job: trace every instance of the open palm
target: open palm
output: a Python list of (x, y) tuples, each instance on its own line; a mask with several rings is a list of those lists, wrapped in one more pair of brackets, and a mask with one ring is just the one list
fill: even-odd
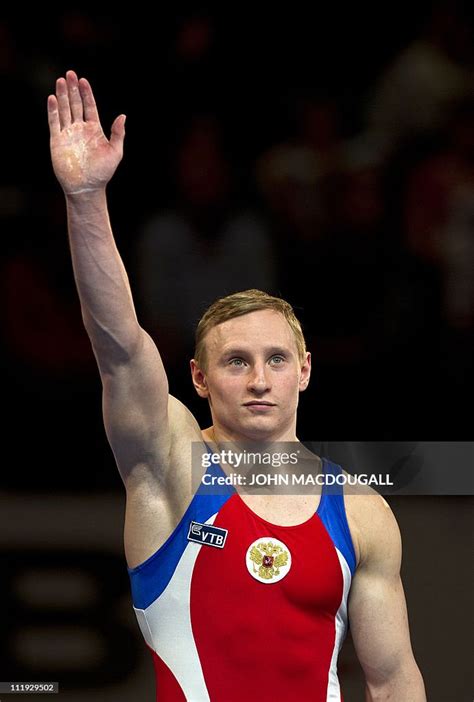
[(96, 190), (104, 188), (113, 175), (123, 155), (123, 150), (125, 115), (118, 116), (112, 125), (110, 141), (106, 137), (101, 126), (94, 97), (89, 82), (84, 78), (79, 79), (74, 71), (68, 71), (65, 78), (59, 78), (56, 83), (56, 95), (48, 96), (48, 119), (50, 131), (50, 141), (51, 155), (54, 171), (65, 193), (70, 194), (91, 190)]

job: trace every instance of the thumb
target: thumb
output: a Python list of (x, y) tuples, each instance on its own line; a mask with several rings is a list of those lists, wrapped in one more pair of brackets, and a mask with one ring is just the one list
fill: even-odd
[(111, 128), (111, 135), (110, 142), (113, 147), (121, 150), (123, 148), (123, 144), (125, 135), (125, 127), (126, 115), (122, 114), (117, 117), (114, 121)]

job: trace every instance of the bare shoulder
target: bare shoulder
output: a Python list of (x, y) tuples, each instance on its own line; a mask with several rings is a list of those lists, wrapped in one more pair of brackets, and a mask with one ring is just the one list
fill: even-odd
[(191, 475), (193, 467), (199, 457), (206, 449), (201, 430), (194, 416), (186, 406), (174, 396), (170, 395), (168, 408), (170, 432), (170, 456), (167, 477), (169, 496), (188, 501), (192, 496)]
[[(160, 471), (146, 471), (145, 465), (142, 473), (135, 471), (134, 479), (127, 487), (127, 492), (133, 491), (139, 484), (145, 482), (153, 484), (154, 488), (150, 485), (147, 494), (155, 492), (162, 497), (169, 493), (172, 497), (181, 492), (180, 486), (182, 483), (188, 485), (193, 455), (193, 445), (197, 451), (201, 445), (204, 451), (204, 444), (200, 427), (191, 411), (179, 400), (170, 394), (168, 398), (168, 437), (166, 453), (160, 457)], [(188, 496), (184, 495), (184, 499)]]
[(400, 531), (394, 514), (386, 500), (374, 490), (367, 486), (352, 487), (344, 493), (344, 498), (347, 517), (356, 553), (358, 567), (382, 560), (387, 556), (396, 563), (401, 560), (401, 544)]
[(130, 484), (127, 493), (124, 540), (126, 556), (129, 567), (133, 567), (145, 561), (164, 543), (176, 527), (183, 516), (193, 497), (193, 462), (197, 463), (200, 451), (206, 451), (200, 428), (195, 418), (188, 408), (174, 396), (169, 395), (168, 402), (169, 432), (169, 451), (167, 457), (163, 462), (159, 473), (147, 471), (145, 465), (141, 474), (136, 472), (134, 483)]
[(172, 443), (179, 442), (183, 439), (189, 443), (189, 441), (202, 441), (202, 434), (198, 423), (191, 411), (177, 398), (170, 394), (168, 397), (168, 411), (170, 434), (172, 438)]

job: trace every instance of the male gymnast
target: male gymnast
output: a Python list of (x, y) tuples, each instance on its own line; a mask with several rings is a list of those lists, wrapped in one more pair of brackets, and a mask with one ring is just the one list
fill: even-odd
[[(124, 542), (135, 614), (154, 661), (159, 702), (182, 700), (226, 702), (292, 702), (342, 700), (336, 661), (348, 626), (365, 676), (367, 701), (425, 702), (424, 684), (412, 652), (404, 593), (400, 577), (401, 543), (397, 523), (387, 503), (378, 495), (331, 494), (323, 487), (318, 494), (252, 494), (233, 488), (212, 495), (193, 489), (191, 479), (192, 445), (200, 445), (203, 453), (226, 442), (297, 442), (296, 421), (299, 394), (310, 383), (311, 359), (299, 324), (288, 302), (253, 289), (218, 299), (206, 312), (198, 325), (195, 355), (191, 362), (192, 381), (198, 394), (209, 402), (213, 425), (202, 432), (191, 412), (169, 393), (167, 375), (155, 343), (138, 322), (126, 272), (115, 244), (108, 215), (106, 188), (124, 154), (125, 114), (113, 121), (110, 140), (103, 133), (90, 83), (71, 70), (57, 80), (55, 94), (47, 97), (52, 165), (66, 198), (70, 250), (83, 317), (102, 380), (104, 425), (127, 493)], [(339, 466), (315, 456), (322, 475), (339, 475)], [(221, 478), (227, 474), (222, 465), (213, 465), (205, 472)]]

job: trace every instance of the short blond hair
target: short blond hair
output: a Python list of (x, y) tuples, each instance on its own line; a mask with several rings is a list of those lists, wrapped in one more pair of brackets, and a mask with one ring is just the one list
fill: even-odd
[(280, 313), (288, 323), (295, 339), (299, 359), (302, 365), (306, 358), (306, 345), (301, 325), (295, 314), (291, 305), (282, 298), (272, 296), (267, 293), (257, 289), (249, 289), (217, 299), (206, 311), (200, 320), (196, 329), (194, 358), (197, 364), (201, 369), (206, 370), (207, 354), (205, 344), (205, 337), (212, 328), (228, 320), (256, 311), (270, 309)]

